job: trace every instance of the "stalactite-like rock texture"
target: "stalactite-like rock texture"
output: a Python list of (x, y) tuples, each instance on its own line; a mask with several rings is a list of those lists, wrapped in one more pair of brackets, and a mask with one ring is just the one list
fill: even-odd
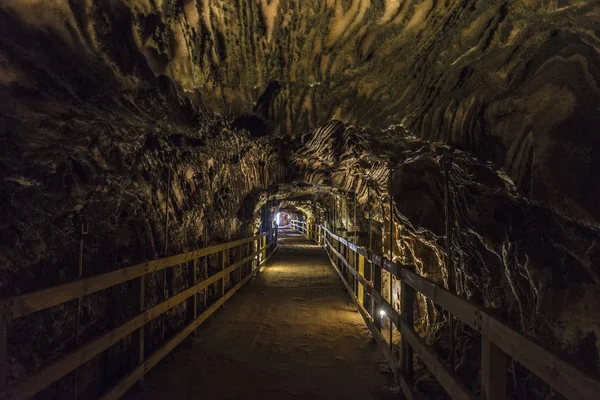
[[(24, 63), (35, 63), (38, 70), (53, 66), (65, 70), (69, 64), (91, 63), (117, 75), (121, 86), (138, 87), (151, 74), (168, 76), (187, 92), (200, 94), (208, 108), (223, 113), (261, 115), (276, 132), (298, 134), (335, 118), (363, 126), (382, 128), (401, 123), (407, 130), (426, 140), (452, 143), (504, 168), (525, 197), (545, 202), (563, 213), (597, 226), (600, 214), (595, 204), (599, 189), (583, 183), (599, 170), (598, 139), (600, 88), (598, 24), (600, 8), (596, 0), (446, 0), (256, 0), (246, 1), (210, 0), (154, 1), (140, 0), (53, 2), (9, 0), (3, 3), (3, 17), (17, 20), (21, 28), (45, 34), (40, 46), (49, 46), (64, 56), (41, 61), (35, 55), (35, 47), (28, 49), (29, 58), (13, 58), (17, 45), (5, 41), (13, 35), (23, 36), (15, 25), (3, 23), (4, 49), (1, 78), (3, 84), (33, 90), (37, 81)], [(87, 86), (87, 96), (102, 88)], [(42, 78), (52, 82), (57, 75)]]
[[(590, 371), (598, 371), (597, 340), (600, 331), (600, 290), (597, 261), (600, 232), (519, 196), (515, 187), (505, 174), (463, 152), (456, 152), (449, 180), (453, 264), (457, 267), (457, 293), (480, 304), (506, 312), (505, 316), (515, 326), (570, 355), (577, 364)], [(325, 183), (337, 189), (338, 203), (338, 232), (355, 230), (352, 212), (343, 209), (343, 204), (351, 204), (355, 192), (360, 205), (357, 223), (364, 224), (368, 211), (378, 227), (374, 230), (385, 238), (372, 250), (381, 254), (388, 254), (389, 222), (388, 194), (390, 169), (394, 210), (393, 252), (398, 259), (415, 263), (420, 274), (442, 286), (446, 286), (447, 272), (445, 264), (444, 190), (441, 161), (444, 150), (399, 130), (371, 131), (334, 121), (312, 131), (305, 136), (305, 146), (293, 156), (306, 180), (317, 186)], [(422, 297), (419, 301), (418, 318), (421, 332), (438, 345), (446, 340), (440, 327), (445, 317)], [(472, 346), (473, 335), (465, 329), (457, 352), (460, 362), (459, 372), (475, 391), (478, 387), (471, 378), (477, 371), (472, 359), (479, 359)], [(514, 396), (532, 396), (531, 387), (520, 379), (513, 381)], [(367, 246), (369, 240), (363, 236), (361, 244)]]
[[(97, 274), (170, 252), (181, 251), (250, 234), (258, 227), (260, 208), (296, 210), (315, 221), (330, 215), (333, 198), (341, 211), (341, 229), (365, 240), (367, 210), (371, 208), (378, 232), (377, 245), (385, 252), (386, 198), (390, 168), (394, 209), (394, 255), (411, 259), (422, 274), (442, 285), (445, 281), (441, 156), (449, 148), (456, 149), (450, 184), (454, 236), (452, 245), (461, 295), (488, 306), (505, 308), (512, 323), (566, 352), (578, 366), (598, 373), (600, 225), (600, 135), (600, 0), (2, 0), (0, 10), (0, 296), (10, 296), (75, 279), (79, 240), (77, 213), (85, 215), (90, 227), (85, 246), (84, 275)], [(72, 348), (72, 311), (66, 305), (15, 324), (12, 333), (41, 332), (52, 340), (12, 347), (9, 362), (9, 379), (17, 379), (58, 356), (54, 350)], [(107, 322), (98, 317), (108, 312), (125, 319), (117, 300), (129, 296), (126, 287), (119, 293), (89, 300), (84, 309), (84, 339)], [(422, 331), (443, 350), (443, 315), (424, 302), (420, 306)], [(148, 279), (148, 298), (155, 303), (160, 297), (160, 279)], [(349, 193), (357, 193), (358, 217), (356, 224), (347, 215), (353, 196), (343, 199)], [(109, 378), (90, 375), (89, 388), (120, 379), (117, 372)], [(469, 340), (461, 340), (460, 355), (471, 358)], [(473, 376), (472, 364), (458, 371), (464, 377)], [(514, 373), (515, 391), (523, 380)]]

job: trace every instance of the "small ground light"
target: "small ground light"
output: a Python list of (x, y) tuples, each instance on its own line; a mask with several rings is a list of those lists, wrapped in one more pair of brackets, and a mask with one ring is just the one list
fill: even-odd
[(381, 317), (382, 317), (382, 318), (386, 316), (386, 312), (384, 310), (380, 310), (379, 312)]

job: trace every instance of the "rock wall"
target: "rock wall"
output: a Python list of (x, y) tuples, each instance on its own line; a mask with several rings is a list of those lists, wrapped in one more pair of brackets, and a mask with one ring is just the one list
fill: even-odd
[[(600, 198), (594, 175), (599, 168), (600, 80), (598, 45), (600, 6), (596, 0), (189, 0), (173, 1), (133, 0), (5, 0), (0, 6), (0, 227), (1, 295), (15, 295), (75, 278), (79, 235), (74, 210), (85, 216), (91, 229), (85, 240), (84, 276), (159, 256), (164, 248), (165, 207), (169, 209), (170, 229), (168, 251), (175, 252), (247, 234), (259, 225), (258, 212), (268, 200), (285, 201), (321, 221), (331, 214), (331, 193), (357, 192), (360, 206), (357, 228), (349, 218), (346, 201), (343, 231), (361, 231), (364, 244), (368, 209), (376, 220), (374, 231), (387, 226), (385, 193), (391, 167), (395, 220), (395, 255), (414, 259), (423, 275), (444, 284), (442, 179), (439, 164), (444, 142), (457, 147), (451, 181), (454, 263), (459, 267), (459, 293), (491, 307), (506, 307), (511, 322), (569, 354), (573, 362), (591, 371), (598, 371), (598, 313)], [(64, 307), (14, 326), (13, 332), (45, 332), (56, 339), (27, 343), (11, 357), (11, 379), (27, 373), (72, 347), (72, 309)], [(102, 327), (101, 315), (115, 311), (115, 323), (127, 315), (109, 295), (86, 305), (87, 334)], [(443, 349), (442, 315), (429, 304), (421, 303), (422, 330)], [(461, 342), (460, 354), (466, 358), (475, 346), (468, 340)], [(158, 301), (159, 280), (149, 282), (152, 301)], [(386, 251), (385, 228), (375, 242)], [(106, 361), (88, 366), (92, 377)], [(464, 365), (459, 370), (468, 377), (473, 366)], [(514, 373), (515, 391), (523, 380)], [(128, 297), (128, 287), (117, 293)]]
[[(453, 144), (503, 168), (524, 197), (544, 203), (565, 216), (598, 227), (600, 212), (595, 205), (600, 193), (587, 185), (598, 168), (600, 143), (597, 137), (600, 69), (598, 23), (600, 8), (598, 0), (253, 0), (249, 1), (209, 0), (154, 1), (146, 0), (92, 0), (83, 2), (7, 0), (2, 4), (3, 13), (19, 21), (26, 32), (4, 27), (4, 34), (47, 44), (58, 56), (37, 65), (41, 71), (49, 64), (78, 64), (84, 57), (120, 76), (121, 85), (129, 88), (143, 86), (150, 75), (166, 75), (195, 98), (198, 92), (209, 109), (238, 116), (256, 114), (268, 121), (264, 125), (270, 133), (298, 135), (335, 118), (361, 126), (383, 129), (398, 124), (422, 139)], [(30, 76), (8, 52), (3, 52), (2, 83), (27, 87)], [(90, 93), (103, 88), (90, 87)]]
[[(583, 222), (564, 218), (549, 207), (520, 196), (514, 184), (491, 164), (481, 162), (464, 152), (455, 152), (449, 182), (451, 205), (452, 259), (457, 275), (457, 293), (481, 305), (506, 311), (505, 317), (516, 327), (541, 340), (547, 346), (568, 355), (571, 362), (592, 373), (599, 371), (597, 338), (600, 334), (600, 284), (598, 266), (600, 231), (589, 227)], [(393, 169), (391, 183), (394, 208), (393, 252), (395, 258), (415, 263), (420, 274), (441, 285), (447, 286), (447, 268), (445, 264), (445, 241), (444, 180), (439, 163), (446, 150), (399, 131), (376, 131), (361, 129), (339, 122), (332, 122), (305, 135), (305, 146), (295, 154), (295, 160), (305, 173), (307, 181), (317, 186), (328, 182), (338, 193), (339, 198), (350, 198), (357, 192), (360, 206), (358, 220), (363, 232), (367, 232), (365, 219), (369, 212), (375, 222), (374, 251), (387, 255), (389, 232), (389, 170)], [(477, 334), (465, 326), (459, 326), (457, 343), (458, 373), (476, 391), (479, 385), (472, 377), (477, 375), (476, 360), (480, 359)], [(433, 304), (419, 298), (419, 330), (445, 355), (448, 350), (445, 317)], [(546, 390), (535, 379), (513, 364), (511, 393), (518, 398), (537, 395), (543, 397)], [(342, 210), (339, 231), (353, 230), (352, 214)], [(365, 246), (369, 240), (363, 234), (360, 240)]]
[[(24, 2), (4, 2), (0, 14), (0, 140), (0, 239), (0, 291), (2, 298), (41, 289), (77, 279), (81, 216), (87, 221), (88, 234), (84, 236), (83, 278), (163, 256), (177, 253), (254, 234), (261, 193), (286, 178), (281, 157), (268, 138), (256, 138), (247, 130), (236, 128), (233, 119), (209, 112), (201, 103), (182, 96), (169, 77), (152, 75), (144, 58), (132, 55), (120, 64), (67, 40), (72, 31), (58, 28), (63, 21), (62, 11), (44, 16), (41, 2), (16, 18), (10, 7), (26, 7)], [(9, 382), (32, 372), (75, 347), (75, 304), (68, 303), (15, 321), (9, 328)], [(136, 311), (131, 308), (132, 285), (126, 284), (86, 298), (83, 303), (81, 340), (84, 342), (132, 317)], [(83, 366), (79, 394), (92, 397), (123, 376), (130, 366), (127, 340)], [(154, 274), (146, 280), (147, 307), (163, 300), (162, 274)], [(66, 377), (41, 396), (62, 396), (72, 391), (72, 376)], [(186, 309), (177, 308), (166, 315), (167, 333), (182, 324)], [(184, 269), (178, 268), (167, 284), (176, 292), (187, 285)], [(148, 351), (160, 343), (160, 321), (155, 321), (147, 335)], [(104, 15), (106, 23), (123, 29), (117, 19)], [(165, 245), (165, 225), (168, 212), (168, 239)]]

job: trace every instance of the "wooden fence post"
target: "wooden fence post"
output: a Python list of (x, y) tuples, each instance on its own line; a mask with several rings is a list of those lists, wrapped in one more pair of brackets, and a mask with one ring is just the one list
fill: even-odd
[[(193, 259), (195, 260), (188, 261), (188, 288), (193, 287), (197, 282), (197, 258)], [(197, 293), (193, 293), (195, 294), (188, 299), (187, 309), (188, 311), (188, 321), (194, 321), (197, 317)], [(192, 334), (195, 335), (197, 331), (196, 328)]]
[[(371, 267), (373, 275), (373, 289), (380, 294), (382, 293), (382, 271), (381, 267), (377, 266), (375, 263), (371, 262)], [(380, 331), (382, 327), (381, 319), (378, 314), (379, 314), (378, 310), (376, 309), (375, 304), (374, 298), (372, 295), (373, 303), (373, 316), (375, 325)], [(373, 253), (369, 253), (370, 257)]]
[(481, 341), (482, 345), (481, 356), (481, 388), (482, 400), (507, 400), (507, 378), (508, 356), (499, 348), (489, 340), (489, 327), (487, 315), (484, 319), (482, 313), (478, 310), (479, 323), (481, 328)]
[[(335, 244), (334, 246), (338, 253), (339, 254), (343, 256), (342, 248), (342, 244), (341, 241), (336, 238), (335, 240)], [(342, 272), (343, 274), (344, 270), (344, 265), (340, 257), (336, 257), (337, 266)]]
[[(351, 250), (349, 246), (347, 246), (347, 259), (352, 268), (356, 271), (358, 269), (356, 264), (356, 260), (355, 253)], [(352, 278), (352, 283), (353, 293), (356, 298), (358, 295), (358, 286), (360, 286), (357, 279), (356, 278), (353, 274), (351, 274)]]
[[(145, 359), (145, 324), (133, 332), (132, 341), (132, 346), (135, 365), (136, 367), (144, 363)], [(134, 310), (139, 311), (140, 314), (145, 311), (145, 275), (143, 275), (134, 282)], [(144, 379), (144, 375), (142, 374), (138, 382), (142, 383)]]
[[(365, 277), (365, 260), (364, 258), (361, 254), (357, 253), (356, 254), (358, 257), (358, 273), (363, 277)], [(364, 308), (364, 289), (363, 285), (359, 283), (358, 286), (358, 294), (359, 304), (363, 306)]]
[[(204, 269), (203, 274), (203, 280), (208, 278), (209, 257), (204, 255), (203, 262)], [(204, 294), (204, 298), (203, 300), (204, 306), (203, 310), (207, 308), (208, 292), (208, 287), (206, 287), (203, 292)]]
[[(221, 271), (225, 270), (226, 258), (226, 251), (228, 250), (224, 250), (218, 254), (220, 254), (220, 261)], [(222, 298), (225, 294), (226, 276), (224, 275), (221, 279), (221, 296)], [(223, 303), (222, 308), (225, 308), (225, 303)]]
[[(243, 260), (246, 256), (244, 253), (244, 245), (240, 245), (242, 246), (237, 247), (239, 256), (239, 260)], [(242, 273), (242, 271), (244, 267), (244, 265), (243, 264), (238, 267), (237, 272), (238, 278), (237, 283), (241, 282), (243, 278)]]
[(254, 265), (252, 269), (253, 271), (260, 266), (261, 259), (261, 255), (259, 251), (260, 245), (260, 238), (257, 239), (253, 241), (254, 253), (256, 253), (256, 257), (253, 261)]
[[(250, 261), (246, 264), (246, 268), (247, 274), (244, 275), (246, 275), (251, 273), (253, 269), (253, 258), (249, 260)], [(248, 256), (252, 255), (254, 251), (253, 248), (253, 242), (249, 242), (247, 245), (247, 248)]]
[[(410, 330), (414, 329), (414, 309), (416, 293), (414, 289), (403, 280), (401, 283), (401, 314), (403, 322)], [(401, 366), (412, 391), (413, 386), (413, 350), (407, 339), (402, 336), (401, 357)], [(411, 272), (415, 272), (415, 267), (406, 267)]]

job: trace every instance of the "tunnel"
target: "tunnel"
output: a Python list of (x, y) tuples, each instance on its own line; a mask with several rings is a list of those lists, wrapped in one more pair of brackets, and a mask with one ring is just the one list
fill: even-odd
[(600, 399), (600, 83), (600, 2), (589, 0), (3, 0), (0, 11), (0, 399), (486, 399)]

